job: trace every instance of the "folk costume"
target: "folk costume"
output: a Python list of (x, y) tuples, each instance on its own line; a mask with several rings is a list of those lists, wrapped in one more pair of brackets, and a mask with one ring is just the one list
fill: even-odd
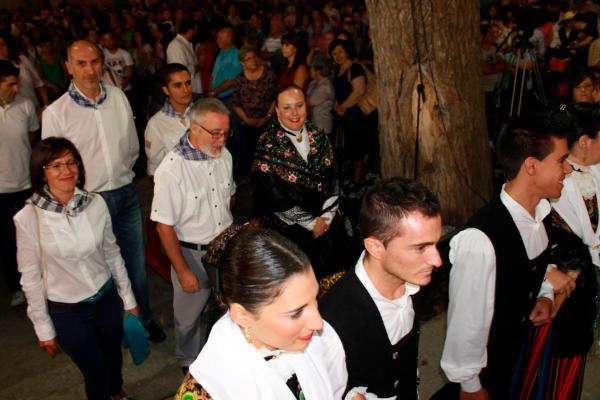
[(241, 328), (230, 317), (228, 312), (213, 327), (208, 342), (196, 360), (190, 367), (189, 373), (175, 396), (175, 400), (183, 400), (189, 398), (209, 400), (213, 398), (221, 400), (234, 399), (288, 400), (312, 399), (327, 400), (340, 399), (346, 384), (347, 376), (342, 345), (339, 338), (331, 326), (325, 322), (322, 330), (314, 335), (306, 350), (297, 352), (290, 352), (279, 350), (270, 351), (264, 348), (258, 349), (246, 341)]
[[(342, 262), (335, 249), (336, 242), (343, 233), (343, 228), (336, 216), (338, 209), (338, 190), (334, 167), (334, 156), (332, 147), (327, 136), (308, 121), (300, 131), (294, 132), (284, 128), (277, 119), (273, 119), (258, 141), (252, 165), (252, 179), (255, 209), (254, 216), (263, 218), (264, 226), (274, 229), (300, 246), (309, 256), (317, 277), (320, 278), (335, 272)], [(320, 216), (328, 220), (331, 229), (315, 240), (312, 232), (316, 219)]]

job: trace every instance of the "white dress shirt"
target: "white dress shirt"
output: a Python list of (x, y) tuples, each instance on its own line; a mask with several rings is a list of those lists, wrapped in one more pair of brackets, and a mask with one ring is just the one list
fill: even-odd
[(82, 107), (72, 100), (68, 92), (64, 94), (47, 108), (43, 113), (42, 128), (42, 139), (52, 136), (64, 137), (73, 142), (82, 156), (86, 172), (86, 191), (104, 191), (118, 189), (132, 182), (134, 176), (133, 167), (139, 152), (139, 145), (132, 113), (130, 105), (124, 93), (119, 89), (113, 86), (105, 85), (107, 96), (106, 100), (95, 108)]
[(162, 111), (159, 111), (148, 121), (145, 133), (145, 148), (147, 159), (147, 174), (152, 176), (167, 153), (173, 149), (190, 126), (189, 118), (182, 119), (169, 116)]
[(179, 63), (186, 66), (192, 78), (192, 91), (195, 93), (202, 93), (202, 84), (199, 72), (196, 67), (198, 62), (192, 43), (178, 33), (177, 36), (167, 45), (166, 55), (167, 63)]
[(31, 147), (29, 137), (29, 133), (39, 129), (39, 123), (33, 103), (28, 99), (18, 94), (15, 99), (4, 107), (0, 106), (0, 193), (14, 193), (30, 188), (30, 180), (29, 167), (31, 152)]
[[(494, 310), (496, 271), (496, 258), (494, 248), (489, 238), (480, 230), (469, 227), (451, 239), (449, 258), (452, 265), (450, 272), (447, 333), (441, 361), (441, 366), (450, 381), (461, 383), (461, 388), (467, 392), (475, 392), (481, 388), (479, 373), (487, 364), (487, 343)], [(531, 216), (524, 208), (506, 193), (503, 186), (500, 196), (500, 200), (508, 210), (518, 229), (529, 259), (533, 259), (540, 255), (547, 247), (548, 239), (543, 220), (550, 212), (550, 203), (544, 199), (535, 207), (535, 217)], [(553, 299), (552, 285), (544, 281), (537, 296)]]
[(207, 244), (234, 221), (230, 208), (230, 200), (235, 191), (235, 185), (232, 172), (232, 157), (227, 149), (223, 148), (220, 156), (201, 161), (187, 160), (172, 150), (167, 154), (156, 171), (155, 176), (154, 196), (151, 211), (151, 220), (168, 225), (173, 226), (179, 240), (197, 244)]
[[(125, 309), (131, 309), (137, 305), (119, 248), (116, 243), (108, 208), (100, 195), (90, 194), (92, 201), (83, 211), (74, 216), (41, 209), (28, 203), (14, 218), (16, 228), (18, 268), (21, 274), (21, 284), (26, 295), (28, 304), (27, 313), (32, 322), (39, 340), (50, 340), (56, 336), (53, 324), (48, 313), (46, 298), (52, 301), (66, 303), (77, 303), (96, 294), (112, 275)], [(41, 242), (38, 237), (38, 225), (34, 207), (38, 211)], [(43, 263), (40, 262), (40, 241), (42, 246)], [(41, 276), (42, 269), (44, 276), (43, 283)]]

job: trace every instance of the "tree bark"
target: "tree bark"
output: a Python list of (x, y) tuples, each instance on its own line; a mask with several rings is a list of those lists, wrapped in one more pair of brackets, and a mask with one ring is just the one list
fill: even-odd
[[(479, 0), (366, 0), (374, 51), (374, 61), (378, 84), (378, 100), (381, 170), (384, 178), (395, 176), (415, 177), (438, 195), (442, 206), (442, 214), (445, 224), (461, 225), (488, 200), (492, 192), (491, 152), (486, 129), (479, 43)], [(424, 100), (420, 105), (417, 89), (420, 82), (420, 69), (422, 77)], [(417, 118), (419, 122), (417, 141)]]

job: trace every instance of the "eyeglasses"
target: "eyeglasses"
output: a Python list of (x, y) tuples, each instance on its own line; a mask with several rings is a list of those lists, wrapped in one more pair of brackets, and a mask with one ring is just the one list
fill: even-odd
[(577, 86), (575, 86), (575, 89), (579, 90), (583, 92), (588, 91), (593, 91), (594, 87), (594, 85), (592, 84), (581, 84)]
[(220, 137), (225, 137), (225, 138), (233, 136), (233, 131), (232, 129), (228, 129), (224, 131), (220, 131), (210, 130), (206, 128), (199, 124), (197, 124), (199, 127), (203, 129), (208, 133), (215, 139), (222, 138)]
[(63, 166), (70, 170), (74, 167), (78, 167), (80, 163), (79, 162), (79, 161), (75, 159), (71, 159), (65, 162), (58, 162), (50, 164), (45, 165), (44, 164), (43, 169), (47, 170), (51, 170), (56, 172), (60, 171)]

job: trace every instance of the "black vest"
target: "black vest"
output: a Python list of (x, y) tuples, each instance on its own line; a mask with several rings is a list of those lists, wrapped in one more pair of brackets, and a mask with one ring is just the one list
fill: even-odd
[(368, 391), (380, 397), (396, 397), (400, 399), (417, 400), (417, 365), (419, 330), (418, 326), (420, 297), (418, 293), (412, 297), (415, 314), (413, 329), (394, 346), (390, 342), (382, 318), (373, 300), (352, 269), (327, 292), (320, 302), (320, 310), (323, 318), (333, 326), (342, 341), (346, 356), (346, 363), (349, 376), (346, 391), (358, 386), (368, 386)]
[[(479, 374), (483, 384), (494, 399), (507, 399), (515, 363), (523, 338), (531, 324), (529, 316), (537, 300), (537, 295), (542, 284), (549, 259), (549, 247), (533, 260), (529, 260), (518, 229), (510, 214), (498, 196), (487, 205), (477, 212), (467, 224), (465, 228), (477, 228), (486, 234), (493, 244), (496, 258), (496, 280), (494, 306), (494, 312), (487, 347), (488, 362), (486, 368)], [(549, 217), (544, 222), (548, 230)]]

